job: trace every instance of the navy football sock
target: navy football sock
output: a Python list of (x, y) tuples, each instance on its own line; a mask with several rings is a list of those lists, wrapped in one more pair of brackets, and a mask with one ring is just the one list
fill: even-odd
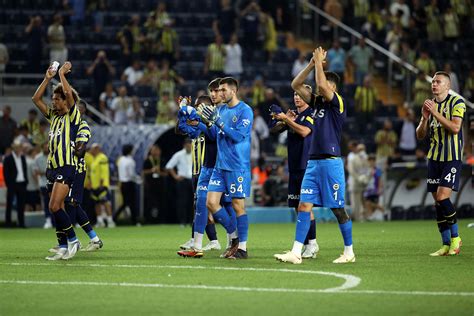
[(214, 223), (209, 223), (208, 225), (207, 223), (205, 230), (209, 240), (212, 241), (218, 240), (217, 239), (217, 234), (216, 230), (215, 225)]
[(56, 212), (52, 212), (55, 218), (57, 227), (61, 230), (64, 231), (67, 237), (68, 241), (73, 241), (77, 239), (77, 238), (72, 225), (69, 217), (67, 213), (62, 209), (61, 209)]
[(82, 209), (81, 205), (77, 205), (75, 210), (77, 223), (79, 224), (89, 237), (91, 239), (98, 237), (96, 233), (93, 229), (91, 225), (88, 217), (84, 210)]
[(450, 230), (450, 237), (454, 238), (459, 236), (458, 232), (458, 228), (456, 212), (452, 203), (449, 198), (438, 202), (440, 206), (442, 209), (443, 214), (446, 221)]

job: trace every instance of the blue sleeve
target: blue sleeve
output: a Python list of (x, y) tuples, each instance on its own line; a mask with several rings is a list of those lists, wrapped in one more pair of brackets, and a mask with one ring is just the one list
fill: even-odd
[(224, 132), (226, 137), (230, 138), (233, 141), (237, 143), (243, 141), (246, 136), (250, 135), (251, 130), (253, 121), (253, 111), (249, 108), (245, 108), (241, 113), (239, 119), (239, 123), (233, 128), (224, 123), (224, 124), (221, 128)]
[(216, 140), (217, 134), (217, 127), (213, 125), (209, 129), (204, 123), (200, 122), (197, 127), (200, 131), (204, 133), (208, 138), (212, 140)]

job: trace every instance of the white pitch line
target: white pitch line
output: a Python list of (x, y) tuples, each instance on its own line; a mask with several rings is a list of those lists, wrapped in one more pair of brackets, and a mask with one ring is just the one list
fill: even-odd
[(44, 281), (22, 280), (0, 280), (0, 284), (39, 285), (48, 285), (59, 286), (63, 285), (96, 286), (125, 287), (148, 288), (160, 288), (183, 289), (224, 290), (238, 292), (260, 292), (283, 293), (315, 293), (338, 294), (349, 294), (388, 295), (426, 296), (457, 296), (474, 297), (474, 292), (439, 292), (417, 291), (396, 291), (374, 290), (362, 290), (340, 291), (329, 291), (322, 289), (299, 289), (277, 288), (260, 288), (244, 287), (222, 286), (196, 285), (178, 285), (170, 284), (148, 283), (107, 282), (57, 281)]
[[(63, 265), (74, 267), (85, 267), (108, 268), (143, 268), (166, 269), (188, 269), (211, 270), (242, 271), (267, 272), (301, 273), (302, 274), (313, 274), (336, 277), (346, 280), (341, 286), (322, 290), (324, 291), (331, 292), (343, 291), (357, 287), (360, 283), (361, 279), (352, 275), (321, 271), (305, 270), (287, 269), (265, 268), (255, 268), (249, 267), (245, 268), (231, 267), (217, 267), (195, 266), (189, 266), (181, 265), (183, 266), (153, 265), (141, 265), (119, 264), (113, 264), (109, 265), (103, 264), (86, 264), (66, 263)], [(57, 267), (57, 265), (45, 263), (0, 263), (0, 265), (21, 266), (48, 266)]]

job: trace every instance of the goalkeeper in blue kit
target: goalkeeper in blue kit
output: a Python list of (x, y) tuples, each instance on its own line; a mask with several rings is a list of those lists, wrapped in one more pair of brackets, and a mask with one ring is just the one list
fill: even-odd
[[(198, 112), (205, 123), (211, 126), (209, 132), (216, 135), (218, 150), (216, 164), (209, 183), (206, 206), (212, 212), (215, 219), (224, 226), (226, 230), (232, 237), (231, 245), (224, 254), (224, 258), (237, 259), (247, 259), (248, 218), (245, 209), (245, 198), (250, 196), (251, 182), (250, 150), (251, 144), (251, 130), (253, 122), (253, 112), (250, 106), (237, 98), (238, 82), (233, 78), (228, 77), (221, 79), (219, 87), (220, 94), (225, 104), (219, 108), (202, 104), (198, 107)], [(231, 219), (227, 211), (221, 205), (221, 199), (224, 192), (228, 192), (232, 200), (232, 204), (237, 216), (237, 226)]]

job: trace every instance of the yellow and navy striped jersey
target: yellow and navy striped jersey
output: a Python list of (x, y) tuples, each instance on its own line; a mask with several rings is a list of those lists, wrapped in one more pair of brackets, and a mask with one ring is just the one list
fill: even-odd
[[(427, 157), (429, 159), (440, 162), (462, 160), (463, 143), (462, 126), (458, 134), (453, 134), (449, 132), (431, 115), (429, 121), (430, 143), (430, 148)], [(441, 102), (436, 102), (437, 111), (445, 117), (446, 119), (451, 120), (455, 117), (463, 118), (466, 110), (466, 106), (463, 99), (457, 96), (448, 94), (447, 98)]]
[(205, 138), (203, 134), (201, 134), (201, 135), (194, 139), (192, 139), (192, 175), (199, 175), (201, 171), (202, 165), (203, 165), (206, 148), (206, 143)]
[[(80, 125), (78, 131), (75, 141), (76, 146), (79, 142), (84, 143), (84, 147), (88, 143), (91, 136), (91, 133), (90, 128), (88, 124), (85, 120), (82, 120)], [(84, 157), (80, 158), (79, 159), (76, 155), (75, 157), (76, 169), (77, 173), (82, 173), (86, 171), (86, 165)]]
[(27, 127), (29, 134), (32, 135), (37, 134), (35, 133), (39, 132), (40, 126), (38, 120), (30, 121), (26, 119), (22, 121), (21, 126), (23, 126)]
[[(110, 180), (109, 161), (107, 156), (103, 153), (99, 153), (96, 157), (93, 157), (91, 162), (88, 166), (88, 179), (90, 180), (90, 184), (92, 189), (97, 189), (102, 186), (107, 188), (110, 186)], [(102, 181), (102, 185), (101, 184)]]
[(223, 52), (224, 51), (224, 47), (223, 46), (219, 47), (214, 43), (213, 43), (208, 46), (209, 62), (209, 70), (212, 71), (223, 71), (224, 67), (224, 64), (225, 56)]
[(73, 105), (67, 114), (59, 115), (53, 109), (49, 109), (48, 113), (45, 116), (50, 123), (49, 144), (48, 169), (53, 169), (65, 166), (66, 165), (75, 166), (73, 146), (81, 120), (81, 115), (76, 105)]
[(359, 86), (356, 90), (354, 98), (356, 102), (356, 106), (358, 111), (363, 112), (371, 112), (375, 111), (375, 107), (377, 98), (377, 92), (375, 88), (370, 87)]

